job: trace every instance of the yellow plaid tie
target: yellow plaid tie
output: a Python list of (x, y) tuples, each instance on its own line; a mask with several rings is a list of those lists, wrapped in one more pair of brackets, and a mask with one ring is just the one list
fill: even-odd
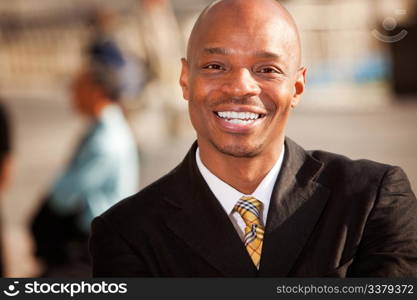
[(245, 246), (255, 266), (259, 269), (264, 233), (264, 227), (261, 222), (260, 217), (260, 211), (262, 207), (262, 202), (253, 197), (242, 196), (233, 209), (238, 212), (242, 217), (246, 225), (245, 230), (244, 240)]

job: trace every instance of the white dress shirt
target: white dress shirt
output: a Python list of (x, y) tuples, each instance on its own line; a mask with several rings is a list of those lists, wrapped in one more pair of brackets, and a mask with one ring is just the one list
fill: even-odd
[(242, 240), (244, 237), (244, 229), (246, 225), (244, 221), (238, 212), (234, 212), (233, 209), (236, 204), (242, 196), (250, 196), (255, 198), (263, 203), (263, 210), (260, 212), (263, 223), (265, 226), (268, 212), (271, 195), (277, 178), (281, 168), (284, 156), (284, 151), (285, 147), (282, 147), (281, 153), (278, 159), (272, 168), (264, 178), (253, 193), (250, 195), (245, 195), (223, 181), (213, 174), (202, 162), (200, 156), (199, 147), (196, 151), (196, 160), (198, 168), (204, 179), (213, 193), (224, 209)]

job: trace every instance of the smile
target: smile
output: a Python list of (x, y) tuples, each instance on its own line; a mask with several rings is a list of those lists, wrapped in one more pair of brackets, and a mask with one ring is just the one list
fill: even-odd
[(253, 123), (258, 119), (262, 117), (262, 115), (254, 113), (248, 112), (243, 112), (227, 111), (223, 111), (221, 112), (216, 112), (216, 115), (227, 122), (232, 124), (243, 125), (247, 125)]

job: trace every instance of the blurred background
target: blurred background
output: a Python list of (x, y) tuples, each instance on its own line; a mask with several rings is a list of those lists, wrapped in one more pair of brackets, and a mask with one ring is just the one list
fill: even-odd
[[(7, 112), (12, 134), (12, 165), (9, 183), (0, 193), (3, 235), (2, 240), (4, 275), (10, 277), (27, 277), (40, 275), (44, 264), (34, 256), (34, 244), (29, 228), (31, 220), (41, 204), (41, 198), (68, 160), (81, 133), (86, 128), (85, 120), (72, 111), (70, 100), (73, 79), (86, 62), (86, 50), (91, 43), (94, 32), (92, 17), (98, 8), (104, 9), (111, 20), (111, 36), (126, 57), (133, 57), (141, 62), (144, 83), (139, 92), (125, 96), (122, 102), (129, 123), (134, 133), (140, 156), (140, 186), (144, 187), (177, 165), (186, 153), (195, 136), (188, 119), (186, 103), (182, 98), (178, 83), (180, 59), (184, 54), (185, 42), (197, 15), (211, 1), (201, 0), (13, 0), (0, 0), (0, 96)], [(308, 69), (307, 91), (300, 105), (294, 113), (288, 127), (288, 136), (307, 149), (322, 149), (343, 154), (352, 158), (365, 158), (401, 166), (408, 175), (414, 190), (417, 189), (417, 61), (414, 56), (417, 51), (417, 0), (288, 0), (282, 1), (294, 16), (301, 30), (304, 62)]]

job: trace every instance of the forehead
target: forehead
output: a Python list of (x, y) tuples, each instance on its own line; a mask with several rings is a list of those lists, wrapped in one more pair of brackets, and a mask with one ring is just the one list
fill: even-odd
[[(265, 16), (257, 14), (253, 12), (249, 14), (235, 13), (228, 11), (224, 11), (205, 18), (198, 27), (193, 38), (191, 47), (196, 55), (225, 54), (235, 54), (233, 53), (245, 54), (274, 53), (281, 56), (285, 56), (289, 51), (294, 40), (293, 31), (283, 20), (276, 16)], [(207, 51), (207, 49), (218, 49), (216, 48), (225, 49), (227, 53), (221, 53), (214, 51)]]

